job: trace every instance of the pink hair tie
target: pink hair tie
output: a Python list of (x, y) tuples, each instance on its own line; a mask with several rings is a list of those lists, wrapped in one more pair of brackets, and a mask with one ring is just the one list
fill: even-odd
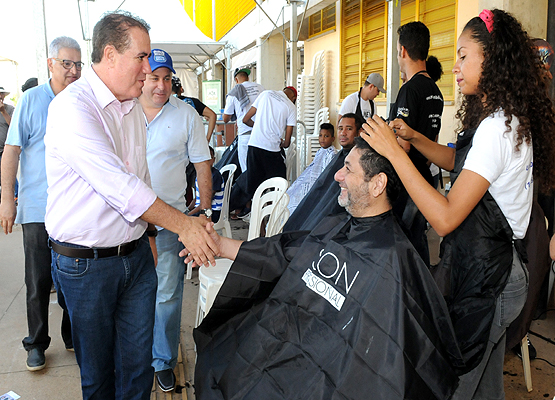
[(487, 9), (484, 9), (479, 15), (479, 16), (485, 24), (488, 31), (489, 32), (491, 33), (493, 28), (494, 17), (492, 11)]

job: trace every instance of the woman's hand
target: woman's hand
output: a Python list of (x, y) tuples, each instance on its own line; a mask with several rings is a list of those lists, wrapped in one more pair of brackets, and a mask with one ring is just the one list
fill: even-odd
[(387, 124), (381, 117), (374, 115), (373, 118), (369, 118), (363, 126), (364, 131), (361, 137), (375, 150), (380, 154), (389, 159), (395, 156), (396, 152), (404, 152), (397, 141), (396, 135), (394, 129), (390, 128)]
[(411, 146), (411, 144), (407, 141), (401, 138), (402, 137), (397, 137), (397, 141), (401, 148), (407, 153), (409, 153)]
[(417, 133), (417, 132), (410, 127), (403, 119), (397, 118), (389, 123), (389, 125), (394, 131), (397, 136), (405, 140), (405, 141), (409, 141), (413, 139)]

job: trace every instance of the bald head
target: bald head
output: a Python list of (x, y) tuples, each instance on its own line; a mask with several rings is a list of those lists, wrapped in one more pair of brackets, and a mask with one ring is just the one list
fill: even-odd
[(288, 87), (287, 87), (283, 89), (283, 90), (286, 95), (290, 100), (293, 104), (296, 104), (297, 94), (292, 88)]

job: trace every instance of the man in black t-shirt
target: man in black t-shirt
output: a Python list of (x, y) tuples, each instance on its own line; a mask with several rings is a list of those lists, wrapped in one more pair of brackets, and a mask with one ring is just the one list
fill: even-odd
[[(405, 24), (398, 29), (397, 58), (401, 72), (405, 74), (407, 81), (400, 89), (395, 104), (390, 111), (390, 119), (401, 118), (413, 129), (421, 133), (430, 139), (436, 141), (441, 127), (441, 117), (443, 109), (443, 97), (438, 87), (428, 74), (426, 70), (426, 60), (428, 56), (430, 37), (429, 29), (421, 22), (416, 21)], [(393, 208), (401, 215), (404, 224), (409, 231), (409, 238), (426, 264), (430, 265), (426, 231), (426, 221), (405, 192), (400, 196)], [(415, 166), (426, 180), (433, 186), (433, 178), (428, 165), (428, 160), (410, 144), (400, 139), (400, 144), (404, 147)]]
[[(441, 117), (443, 109), (443, 97), (438, 87), (426, 72), (426, 60), (428, 56), (430, 37), (428, 28), (421, 22), (411, 22), (398, 28), (397, 57), (401, 72), (406, 74), (407, 82), (400, 88), (395, 105), (390, 111), (390, 119), (401, 118), (413, 129), (421, 133), (432, 140), (437, 140), (441, 125)], [(410, 144), (409, 156), (419, 171), (429, 183), (433, 185), (433, 180), (427, 164), (427, 159)]]

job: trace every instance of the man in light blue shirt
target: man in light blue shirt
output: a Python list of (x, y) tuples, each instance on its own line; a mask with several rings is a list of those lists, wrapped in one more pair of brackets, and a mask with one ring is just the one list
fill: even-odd
[[(22, 225), (25, 257), (25, 282), (27, 290), (27, 308), (28, 336), (23, 339), (23, 346), (28, 353), (27, 360), (27, 369), (31, 371), (39, 370), (45, 367), (45, 351), (49, 346), (51, 340), (48, 334), (48, 309), (52, 282), (51, 271), (51, 252), (48, 246), (48, 235), (46, 231), (44, 221), (47, 196), (47, 182), (45, 170), (45, 153), (44, 138), (49, 104), (55, 96), (80, 77), (82, 67), (80, 46), (75, 40), (68, 37), (57, 37), (49, 46), (48, 68), (53, 76), (48, 82), (25, 92), (17, 105), (9, 128), (1, 164), (2, 194), (0, 205), (0, 220), (5, 234), (11, 233), (14, 222)], [(69, 317), (67, 312), (64, 308), (62, 326), (62, 336), (67, 350), (73, 350)], [(21, 167), (18, 204), (17, 209), (13, 199), (18, 163)], [(60, 305), (64, 306), (63, 298), (58, 294)]]
[[(152, 73), (148, 74), (139, 101), (143, 109), (147, 132), (147, 159), (153, 191), (165, 202), (183, 212), (186, 211), (185, 191), (187, 186), (186, 177), (186, 170), (189, 160), (194, 164), (197, 174), (201, 203), (199, 212), (210, 218), (211, 214), (212, 179), (210, 161), (211, 157), (202, 122), (195, 110), (184, 102), (172, 96), (172, 72), (175, 73), (170, 55), (163, 50), (153, 49), (149, 61)], [(156, 270), (158, 277), (154, 331), (153, 364), (158, 384), (163, 391), (167, 392), (175, 389), (175, 377), (173, 370), (177, 361), (180, 332), (183, 285), (185, 269), (184, 259), (177, 254), (184, 248), (177, 235), (160, 227), (155, 242), (158, 253), (158, 264)]]

